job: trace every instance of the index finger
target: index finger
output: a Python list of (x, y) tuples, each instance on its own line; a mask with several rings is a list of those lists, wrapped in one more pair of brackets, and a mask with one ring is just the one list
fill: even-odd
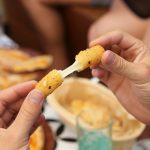
[(139, 48), (139, 44), (141, 44), (143, 43), (139, 40), (135, 38), (127, 33), (120, 31), (114, 31), (103, 35), (97, 39), (91, 42), (90, 45), (91, 46), (93, 46), (99, 44), (105, 48), (105, 47), (109, 47), (114, 45), (118, 45), (121, 48), (125, 50), (133, 48)]
[(0, 102), (3, 102), (5, 104), (9, 104), (19, 100), (19, 99), (23, 98), (35, 87), (36, 81), (27, 81), (29, 82), (25, 82), (12, 87), (8, 88), (4, 90), (0, 91)]

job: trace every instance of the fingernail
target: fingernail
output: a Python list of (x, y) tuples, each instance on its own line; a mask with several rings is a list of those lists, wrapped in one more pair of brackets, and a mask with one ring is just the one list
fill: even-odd
[(36, 89), (35, 89), (31, 91), (28, 97), (28, 98), (31, 102), (35, 104), (39, 104), (43, 102), (44, 100), (44, 96), (41, 91), (40, 91)]
[(108, 52), (108, 55), (105, 63), (107, 64), (105, 65), (110, 65), (114, 64), (115, 60), (115, 54), (111, 53), (113, 52)]

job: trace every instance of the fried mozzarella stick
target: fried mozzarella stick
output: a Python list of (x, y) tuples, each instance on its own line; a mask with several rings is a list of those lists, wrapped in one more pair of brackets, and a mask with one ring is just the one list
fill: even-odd
[(78, 70), (76, 71), (81, 71), (89, 67), (98, 63), (100, 63), (102, 55), (104, 51), (104, 48), (98, 45), (96, 46), (95, 46), (91, 48), (81, 51), (80, 52), (77, 56), (76, 54), (75, 60), (77, 61), (75, 61), (78, 65), (77, 64), (78, 68), (77, 66)]
[(36, 86), (36, 88), (42, 91), (45, 96), (47, 96), (52, 93), (55, 89), (61, 85), (65, 77), (74, 72), (74, 71), (78, 71), (79, 72), (91, 66), (100, 62), (101, 60), (102, 55), (104, 51), (104, 48), (98, 45), (93, 47), (92, 47), (82, 51), (81, 50), (77, 56), (76, 54), (75, 61), (71, 66), (70, 66), (64, 70), (53, 70), (47, 74), (44, 78), (42, 78)]
[(104, 48), (99, 45), (95, 45), (97, 46), (94, 46), (85, 50), (81, 51), (80, 51), (78, 55), (76, 55), (75, 60), (75, 62), (70, 66), (64, 70), (63, 71), (63, 77), (65, 77), (75, 71), (78, 71), (79, 72), (85, 69), (98, 63), (100, 63), (102, 55), (104, 51)]
[(47, 96), (52, 93), (55, 89), (61, 85), (64, 79), (61, 72), (63, 71), (53, 70), (51, 71), (44, 77), (40, 80), (36, 86), (36, 88), (43, 92), (44, 95)]

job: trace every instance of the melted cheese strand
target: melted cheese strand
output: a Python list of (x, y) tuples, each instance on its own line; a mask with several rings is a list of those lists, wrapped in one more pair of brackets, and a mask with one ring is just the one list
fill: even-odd
[(98, 45), (92, 47), (80, 52), (77, 56), (76, 54), (75, 62), (70, 66), (64, 70), (53, 70), (50, 72), (43, 78), (39, 82), (36, 86), (37, 89), (41, 90), (44, 94), (46, 96), (52, 93), (55, 89), (61, 85), (65, 77), (76, 71), (80, 72), (81, 71), (95, 64), (100, 63), (102, 55), (104, 51), (104, 48)]
[(79, 63), (75, 62), (70, 66), (66, 68), (66, 69), (61, 72), (63, 77), (64, 78), (76, 71), (78, 71), (78, 64)]

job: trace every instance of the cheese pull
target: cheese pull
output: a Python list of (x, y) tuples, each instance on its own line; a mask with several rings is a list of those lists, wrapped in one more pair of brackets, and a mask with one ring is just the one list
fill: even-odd
[(65, 77), (74, 72), (74, 71), (78, 71), (79, 72), (91, 66), (100, 62), (101, 60), (102, 55), (104, 51), (104, 50), (101, 46), (97, 45), (97, 46), (92, 47), (85, 50), (81, 51), (80, 52), (75, 58), (75, 62), (70, 66), (64, 70), (63, 71), (59, 70), (53, 70), (47, 74), (44, 78), (42, 78), (36, 86), (36, 88), (42, 91), (45, 96), (47, 96), (52, 93), (55, 89), (61, 85)]

